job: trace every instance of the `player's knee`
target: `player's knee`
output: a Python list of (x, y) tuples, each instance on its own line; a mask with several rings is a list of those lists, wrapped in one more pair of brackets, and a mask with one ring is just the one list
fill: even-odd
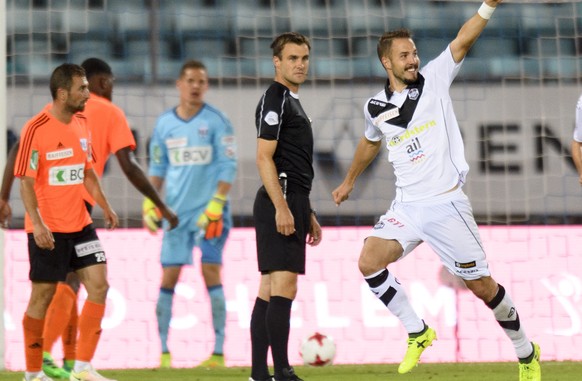
[(370, 250), (363, 249), (358, 261), (358, 266), (360, 271), (362, 275), (367, 276), (372, 274), (387, 266), (386, 265), (382, 266), (382, 265), (376, 256)]
[(497, 293), (498, 288), (496, 282), (490, 277), (484, 277), (474, 280), (465, 280), (465, 283), (475, 296), (487, 303), (493, 299)]
[(109, 288), (109, 284), (107, 281), (103, 281), (98, 284), (94, 284), (89, 287), (86, 287), (88, 296), (89, 299), (94, 300), (105, 302)]

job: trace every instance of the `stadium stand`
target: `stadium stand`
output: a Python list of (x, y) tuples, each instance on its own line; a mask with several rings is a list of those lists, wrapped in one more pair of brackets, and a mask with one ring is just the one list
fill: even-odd
[[(275, 34), (288, 30), (295, 30), (307, 34), (313, 41), (313, 55), (319, 57), (314, 72), (316, 79), (359, 79), (383, 74), (366, 60), (375, 54), (375, 39), (385, 30), (401, 27), (411, 28), (417, 37), (420, 57), (424, 61), (433, 57), (455, 36), (458, 25), (475, 11), (475, 3), (452, 1), (395, 1), (365, 0), (358, 2), (343, 0), (312, 1), (228, 0), (90, 0), (86, 3), (66, 0), (7, 0), (7, 19), (8, 74), (25, 77), (46, 74), (41, 69), (43, 64), (66, 60), (78, 62), (91, 53), (113, 62), (126, 81), (154, 80), (165, 81), (173, 79), (175, 65), (189, 57), (196, 57), (212, 63), (212, 76), (260, 78), (271, 75), (268, 42)], [(581, 70), (576, 32), (582, 25), (582, 4), (564, 2), (533, 4), (524, 7), (514, 3), (503, 4), (504, 12), (493, 18), (485, 36), (478, 42), (480, 48), (471, 51), (461, 75), (464, 79), (482, 81), (509, 79), (516, 77), (576, 80)], [(440, 15), (447, 15), (451, 22), (443, 26)]]

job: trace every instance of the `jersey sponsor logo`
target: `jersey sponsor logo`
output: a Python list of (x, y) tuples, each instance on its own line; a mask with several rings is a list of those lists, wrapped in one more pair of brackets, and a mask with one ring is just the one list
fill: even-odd
[(472, 262), (464, 263), (455, 262), (455, 267), (461, 268), (464, 269), (476, 267), (476, 262), (474, 261), (470, 261)]
[(273, 126), (279, 124), (279, 115), (275, 112), (273, 111), (269, 111), (265, 116), (263, 119), (268, 125)]
[(86, 152), (88, 148), (88, 142), (86, 138), (81, 138), (80, 141), (81, 146), (82, 150)]
[(419, 126), (415, 126), (407, 129), (404, 133), (394, 137), (387, 142), (390, 147), (394, 147), (399, 145), (409, 140), (414, 138), (427, 130), (432, 127), (434, 127), (438, 124), (433, 120)]
[(84, 164), (74, 164), (76, 165), (62, 166), (57, 166), (49, 168), (49, 177), (48, 181), (49, 185), (56, 186), (62, 186), (82, 184), (84, 179)]
[(180, 137), (178, 138), (167, 139), (166, 138), (165, 143), (168, 149), (170, 149), (187, 146), (188, 141), (186, 137)]
[(406, 146), (406, 150), (409, 156), (410, 160), (413, 164), (418, 164), (424, 161), (425, 161), (426, 157), (422, 148), (420, 141), (418, 137), (416, 137)]
[(100, 241), (98, 240), (94, 240), (75, 245), (75, 249), (77, 257), (83, 257), (94, 254), (104, 253), (104, 251)]
[(57, 160), (66, 158), (74, 156), (73, 155), (73, 150), (74, 149), (71, 148), (67, 149), (49, 152), (46, 155), (46, 159), (49, 160)]
[(30, 169), (35, 170), (35, 171), (38, 170), (39, 154), (37, 150), (32, 150), (30, 158)]
[(378, 127), (383, 123), (391, 119), (398, 117), (400, 115), (399, 108), (395, 107), (377, 116), (378, 117), (374, 119), (374, 124), (377, 128)]
[(211, 146), (201, 146), (197, 147), (189, 147), (177, 148), (170, 150), (169, 157), (171, 165), (176, 166), (199, 165), (204, 165), (209, 164), (212, 160), (212, 155), (213, 151)]

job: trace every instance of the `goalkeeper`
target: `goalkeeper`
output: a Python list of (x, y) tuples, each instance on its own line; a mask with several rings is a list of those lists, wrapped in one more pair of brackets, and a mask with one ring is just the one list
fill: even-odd
[[(166, 111), (158, 118), (149, 147), (150, 151), (149, 175), (152, 183), (159, 191), (165, 182), (165, 202), (177, 212), (180, 222), (176, 229), (164, 232), (161, 251), (162, 279), (156, 310), (162, 352), (160, 366), (166, 368), (172, 366), (168, 338), (175, 289), (183, 266), (193, 264), (193, 247), (198, 246), (201, 251), (202, 273), (210, 298), (215, 340), (213, 354), (199, 365), (206, 367), (224, 366), (223, 346), (225, 337), (226, 307), (221, 277), (222, 253), (232, 222), (227, 196), (235, 177), (237, 168), (234, 132), (230, 122), (221, 112), (203, 101), (208, 88), (208, 79), (206, 67), (199, 61), (188, 61), (182, 67), (176, 84), (180, 99), (178, 106)], [(144, 225), (153, 232), (157, 231), (156, 212), (147, 198), (144, 202)]]

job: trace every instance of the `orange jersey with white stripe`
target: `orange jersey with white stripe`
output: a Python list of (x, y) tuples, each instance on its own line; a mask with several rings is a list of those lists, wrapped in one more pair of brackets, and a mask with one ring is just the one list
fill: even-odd
[[(137, 146), (123, 110), (104, 97), (91, 93), (90, 98), (87, 102), (83, 113), (87, 118), (87, 124), (91, 135), (92, 151), (92, 156), (95, 171), (99, 178), (103, 177), (104, 168), (108, 158), (112, 154), (123, 148), (128, 147), (132, 150)], [(94, 205), (95, 203), (87, 191), (85, 196), (87, 201)]]
[[(83, 183), (85, 169), (92, 169), (91, 148), (90, 136), (87, 128), (87, 121), (84, 115), (79, 113), (75, 114), (69, 124), (65, 124), (57, 120), (46, 108), (27, 122), (21, 133), (20, 145), (15, 164), (14, 173), (16, 177), (30, 177), (35, 179), (34, 189), (40, 214), (44, 222), (52, 232), (68, 233), (81, 231), (84, 227), (92, 222), (84, 202), (85, 187)], [(33, 228), (30, 216), (26, 212), (25, 221), (25, 228), (26, 232), (32, 232)]]

